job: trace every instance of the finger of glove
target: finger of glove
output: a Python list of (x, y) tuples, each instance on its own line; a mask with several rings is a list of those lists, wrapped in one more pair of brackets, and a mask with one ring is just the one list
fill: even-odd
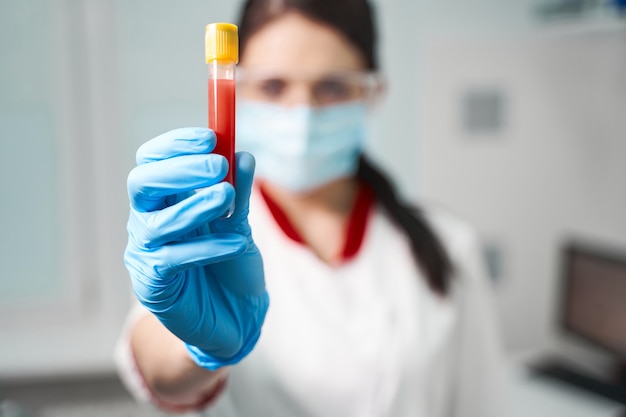
[(248, 215), (249, 203), (255, 168), (255, 160), (252, 154), (245, 152), (238, 152), (235, 159), (236, 165), (236, 181), (235, 188), (236, 192), (235, 205), (235, 215), (241, 215), (245, 217)]
[(162, 246), (150, 252), (149, 258), (153, 264), (152, 269), (160, 277), (167, 277), (193, 267), (198, 267), (220, 262), (240, 256), (247, 249), (248, 243), (247, 238), (238, 234), (226, 233), (219, 233), (195, 237), (195, 238)]
[(235, 193), (233, 188), (229, 183), (223, 182), (209, 187), (200, 189), (185, 199), (171, 206), (150, 212), (139, 212), (132, 209), (128, 227), (129, 236), (138, 247), (149, 249), (182, 239), (193, 231), (222, 216), (228, 209), (232, 203)]
[(255, 160), (251, 153), (245, 152), (238, 152), (235, 159), (236, 167), (236, 181), (235, 188), (236, 192), (235, 199), (235, 208), (234, 212), (229, 218), (220, 220), (212, 224), (213, 231), (232, 231), (243, 234), (249, 234), (249, 229), (247, 219), (249, 208), (249, 203), (255, 167)]
[(190, 309), (196, 304), (201, 303), (203, 299), (212, 295), (204, 291), (198, 291), (198, 285), (207, 286), (202, 282), (210, 277), (205, 265), (238, 255), (246, 244), (246, 239), (235, 234), (221, 234), (204, 236), (146, 251), (140, 250), (129, 244), (126, 249), (124, 256), (124, 262), (130, 274), (133, 290), (139, 301), (153, 312), (163, 312), (169, 310), (174, 305), (187, 302)]
[(220, 182), (227, 175), (228, 163), (223, 156), (216, 154), (202, 154), (181, 156), (137, 166), (130, 172), (127, 182), (129, 199), (132, 207), (138, 211), (145, 212), (161, 209), (166, 206), (165, 198), (170, 196), (199, 188), (208, 187)]
[(265, 290), (265, 285), (263, 260), (259, 251), (255, 244), (249, 241), (249, 243), (244, 254), (233, 259), (211, 265), (211, 270), (216, 280), (223, 286), (235, 294), (244, 295), (261, 295)]
[(151, 162), (172, 158), (177, 156), (197, 154), (205, 154), (211, 152), (214, 148), (216, 144), (216, 134), (210, 129), (202, 127), (190, 127), (188, 128), (180, 128), (168, 131), (146, 142), (138, 148), (136, 155), (136, 164), (140, 165)]

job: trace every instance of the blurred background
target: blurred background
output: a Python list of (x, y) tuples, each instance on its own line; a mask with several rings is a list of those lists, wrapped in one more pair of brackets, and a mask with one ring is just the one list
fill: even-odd
[[(593, 371), (617, 360), (624, 364), (626, 353), (608, 355), (604, 348), (564, 337), (559, 324), (564, 249), (573, 241), (626, 254), (626, 9), (622, 1), (568, 0), (377, 0), (376, 5), (380, 34), (380, 59), (390, 87), (373, 120), (374, 134), (368, 148), (370, 155), (398, 181), (401, 193), (413, 202), (426, 201), (441, 205), (473, 223), (482, 239), (508, 355), (513, 365), (550, 351), (565, 352)], [(0, 254), (0, 396), (2, 417), (21, 407), (24, 415), (97, 415), (137, 415), (115, 376), (112, 363), (113, 348), (132, 298), (122, 259), (126, 238), (127, 199), (125, 181), (138, 145), (159, 133), (180, 126), (206, 125), (206, 71), (203, 48), (205, 24), (218, 21), (235, 21), (241, 1), (193, 0), (169, 1), (159, 0), (0, 0)], [(570, 395), (551, 384), (522, 385), (513, 395), (515, 403), (543, 401), (554, 415), (617, 416), (619, 404), (593, 396)]]

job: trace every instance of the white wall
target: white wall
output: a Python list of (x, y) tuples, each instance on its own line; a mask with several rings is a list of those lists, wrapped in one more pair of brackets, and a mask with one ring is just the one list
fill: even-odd
[(426, 104), (423, 100), (423, 93), (426, 86), (424, 76), (427, 49), (430, 39), (456, 34), (471, 35), (483, 34), (489, 37), (530, 30), (536, 25), (531, 12), (532, 6), (537, 1), (529, 0), (511, 1), (473, 0), (462, 2), (446, 0), (373, 0), (378, 13), (381, 66), (388, 79), (388, 93), (375, 120), (376, 135), (370, 148), (372, 155), (396, 180), (401, 190), (408, 198), (415, 199), (420, 196), (422, 170), (420, 161), (425, 157), (420, 145)]
[[(473, 222), (485, 243), (500, 250), (503, 276), (496, 286), (497, 304), (508, 349), (516, 353), (555, 344), (558, 335), (554, 327), (559, 267), (559, 249), (569, 235), (626, 249), (626, 190), (623, 185), (626, 172), (626, 24), (602, 11), (589, 20), (544, 22), (533, 13), (540, 1), (503, 1), (475, 0), (463, 2), (421, 0), (417, 1), (379, 1), (383, 66), (390, 79), (389, 97), (379, 114), (376, 139), (371, 147), (373, 155), (397, 178), (404, 194), (413, 200), (434, 200)], [(464, 92), (473, 87), (501, 89), (509, 98), (506, 130), (493, 137), (475, 137), (461, 129), (461, 104)]]
[[(3, 267), (0, 276), (0, 374), (3, 378), (27, 374), (58, 373), (80, 368), (99, 369), (110, 367), (110, 352), (123, 315), (117, 304), (121, 290), (126, 289), (118, 242), (105, 232), (109, 230), (124, 230), (109, 214), (115, 206), (124, 205), (123, 200), (113, 204), (109, 188), (98, 186), (119, 177), (114, 169), (111, 174), (100, 170), (109, 158), (106, 153), (94, 154), (97, 149), (92, 101), (95, 97), (90, 87), (92, 77), (87, 44), (92, 38), (86, 27), (85, 10), (80, 2), (59, 0), (53, 3), (33, 0), (26, 2), (0, 2), (0, 52), (3, 58), (0, 71), (0, 137), (2, 142), (0, 188), (2, 193), (0, 255)], [(127, 297), (120, 303), (123, 309), (127, 307)]]
[[(626, 249), (626, 189), (623, 184), (626, 172), (626, 30), (612, 30), (555, 35), (547, 31), (528, 36), (510, 36), (499, 39), (450, 39), (431, 43), (428, 58), (425, 122), (423, 133), (422, 196), (442, 203), (471, 220), (485, 239), (501, 246), (505, 271), (499, 286), (499, 304), (505, 336), (510, 348), (517, 351), (550, 344), (556, 335), (552, 325), (560, 270), (559, 251), (567, 239), (575, 238)], [(466, 91), (477, 88), (497, 89), (506, 99), (505, 123), (500, 132), (473, 134), (462, 129), (462, 100)]]

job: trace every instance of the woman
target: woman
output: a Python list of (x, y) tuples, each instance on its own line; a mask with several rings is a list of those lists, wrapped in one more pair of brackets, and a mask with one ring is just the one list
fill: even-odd
[[(122, 376), (134, 394), (169, 410), (203, 410), (214, 416), (453, 416), (500, 417), (500, 351), (475, 239), (467, 225), (440, 211), (426, 208), (417, 211), (400, 202), (386, 178), (361, 155), (369, 109), (380, 90), (372, 13), (366, 0), (249, 0), (244, 7), (240, 24), (240, 57), (237, 141), (242, 151), (237, 156), (237, 190), (222, 182), (227, 168), (224, 158), (211, 153), (216, 139), (209, 129), (176, 129), (145, 143), (137, 153), (138, 164), (128, 179), (130, 201), (129, 238), (125, 259), (140, 306), (133, 311), (119, 346), (118, 357)], [(234, 198), (236, 210), (230, 218), (222, 217)]]

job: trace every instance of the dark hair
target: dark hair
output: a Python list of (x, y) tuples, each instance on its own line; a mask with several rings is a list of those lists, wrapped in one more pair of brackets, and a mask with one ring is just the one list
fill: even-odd
[(452, 265), (445, 249), (424, 218), (421, 210), (417, 207), (411, 206), (401, 201), (391, 183), (382, 172), (373, 165), (365, 156), (361, 156), (358, 173), (359, 178), (371, 186), (378, 201), (388, 213), (393, 222), (406, 232), (409, 238), (412, 252), (420, 268), (424, 271), (429, 285), (435, 292), (443, 294), (447, 292), (452, 271)]
[[(242, 55), (249, 38), (267, 23), (288, 12), (298, 12), (311, 19), (333, 27), (349, 40), (362, 54), (368, 69), (379, 69), (375, 53), (377, 40), (372, 10), (367, 0), (247, 0), (243, 7), (239, 24), (240, 51)], [(424, 272), (430, 288), (437, 293), (445, 294), (448, 290), (452, 266), (445, 249), (424, 218), (421, 211), (400, 201), (391, 183), (382, 172), (362, 155), (357, 176), (372, 188), (377, 200), (387, 212), (394, 223), (408, 234), (412, 251), (419, 266)]]
[(329, 26), (337, 30), (361, 52), (365, 61), (367, 68), (373, 70), (379, 68), (375, 53), (376, 49), (376, 34), (370, 6), (366, 0), (247, 0), (243, 7), (239, 24), (240, 55), (243, 55), (247, 42), (255, 32), (272, 20), (291, 11), (300, 13), (305, 16)]

